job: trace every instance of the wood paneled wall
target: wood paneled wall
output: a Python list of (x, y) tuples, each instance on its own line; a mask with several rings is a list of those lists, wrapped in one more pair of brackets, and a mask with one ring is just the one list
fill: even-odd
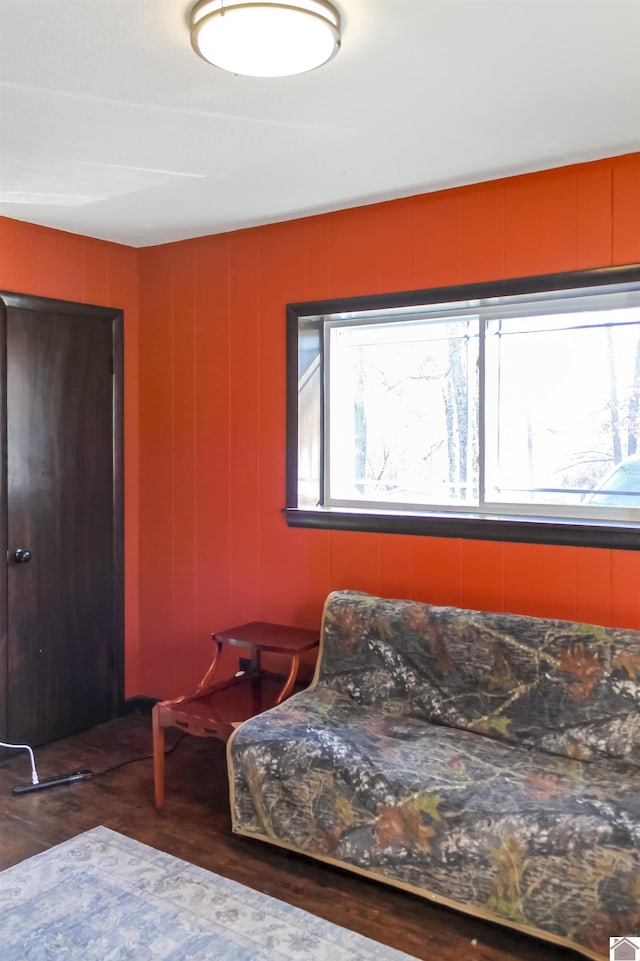
[(209, 660), (209, 631), (254, 618), (311, 626), (318, 624), (324, 599), (329, 590), (347, 587), (435, 602), (640, 627), (640, 553), (633, 552), (287, 528), (283, 518), (285, 455), (285, 303), (290, 302), (479, 281), (640, 261), (640, 155), (629, 155), (217, 236), (146, 249), (140, 252), (140, 557), (141, 693), (164, 697), (190, 688)]
[(334, 588), (350, 587), (431, 601), (640, 627), (640, 553), (414, 537), (288, 529), (282, 516), (285, 458), (285, 303), (292, 301), (382, 292), (640, 261), (640, 155), (636, 154), (343, 211), (326, 215), (138, 251), (0, 217), (0, 287), (25, 293), (120, 307), (125, 310), (125, 589), (127, 695), (165, 696), (190, 688), (210, 659), (210, 630), (257, 617), (313, 627), (318, 622), (325, 595)]
[(124, 430), (125, 434), (125, 667), (127, 696), (135, 695), (141, 690), (138, 603), (139, 594), (138, 573), (138, 494), (139, 490), (137, 370), (138, 360), (138, 250), (4, 218), (0, 218), (0, 287), (5, 290), (45, 297), (120, 308), (124, 311), (125, 394)]

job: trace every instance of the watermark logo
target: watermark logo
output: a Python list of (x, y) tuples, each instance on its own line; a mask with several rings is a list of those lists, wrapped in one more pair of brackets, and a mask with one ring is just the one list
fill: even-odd
[(610, 937), (610, 961), (640, 961), (640, 937)]

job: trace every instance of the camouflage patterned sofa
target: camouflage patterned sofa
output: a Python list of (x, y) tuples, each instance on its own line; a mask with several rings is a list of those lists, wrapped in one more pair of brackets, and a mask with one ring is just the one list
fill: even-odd
[(462, 610), (343, 591), (330, 594), (325, 606), (318, 666), (312, 686), (275, 708), (242, 724), (228, 744), (233, 831), (345, 867), (467, 912), (573, 948), (590, 958), (609, 959), (609, 937), (640, 932), (640, 632), (523, 616)]

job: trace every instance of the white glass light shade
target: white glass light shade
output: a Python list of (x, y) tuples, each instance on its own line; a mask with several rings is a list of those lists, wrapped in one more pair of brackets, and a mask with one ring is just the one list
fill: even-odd
[(191, 11), (191, 41), (195, 51), (205, 60), (232, 73), (257, 77), (283, 77), (306, 72), (324, 64), (337, 52), (340, 44), (340, 15), (334, 6), (326, 0), (252, 0), (200, 0)]

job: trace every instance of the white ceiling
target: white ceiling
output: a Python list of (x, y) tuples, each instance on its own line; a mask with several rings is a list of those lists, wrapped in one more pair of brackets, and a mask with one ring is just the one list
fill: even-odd
[(264, 80), (233, 76), (206, 64), (191, 49), (187, 24), (191, 0), (0, 0), (0, 215), (137, 246), (149, 245), (269, 222), (640, 149), (640, 0), (336, 0), (343, 17), (343, 48), (328, 65), (299, 77)]

